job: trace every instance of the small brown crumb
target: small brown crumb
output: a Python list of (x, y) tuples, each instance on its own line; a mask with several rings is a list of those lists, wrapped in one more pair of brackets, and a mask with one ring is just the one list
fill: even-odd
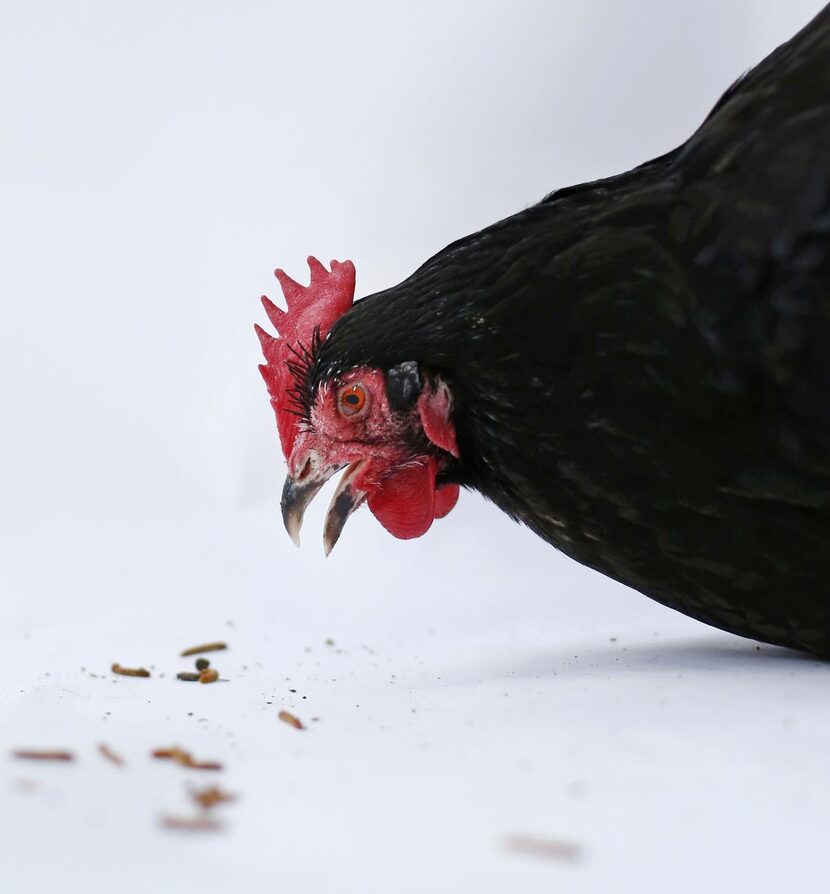
[(111, 667), (112, 672), (119, 675), (138, 677), (142, 677), (146, 678), (151, 676), (150, 672), (146, 669), (142, 667), (138, 668), (132, 668), (124, 667), (117, 663), (113, 663)]
[(178, 745), (173, 747), (164, 749), (155, 749), (152, 753), (152, 757), (156, 759), (170, 759), (183, 763), (188, 760), (192, 759), (190, 754), (182, 749)]
[(176, 675), (178, 680), (193, 682), (198, 682), (200, 679), (200, 673), (188, 672), (180, 672)]
[(583, 855), (583, 849), (581, 845), (573, 841), (535, 836), (521, 835), (509, 835), (504, 840), (505, 847), (512, 852), (540, 858), (560, 860), (568, 862), (577, 862)]
[(223, 650), (227, 649), (227, 644), (223, 642), (214, 642), (188, 648), (184, 650), (179, 654), (183, 657), (186, 657), (202, 653)]
[(285, 723), (299, 730), (305, 729), (304, 725), (298, 717), (285, 710), (281, 710), (278, 715), (278, 718)]
[(196, 669), (201, 672), (207, 670), (210, 666), (210, 661), (203, 657), (199, 657), (201, 658), (196, 659), (195, 664)]
[(166, 815), (161, 817), (161, 825), (165, 828), (180, 831), (205, 832), (218, 832), (223, 830), (224, 826), (222, 822), (212, 817), (208, 816), (184, 817)]
[(194, 769), (209, 770), (223, 770), (222, 764), (218, 762), (196, 761), (191, 754), (178, 746), (173, 746), (172, 748), (164, 749), (157, 749), (152, 752), (152, 757), (156, 759), (169, 759), (186, 767)]
[(72, 752), (59, 750), (36, 750), (18, 749), (13, 752), (13, 756), (18, 759), (48, 761), (70, 762), (74, 760), (74, 755)]
[(203, 808), (208, 809), (218, 804), (231, 802), (236, 799), (236, 795), (225, 791), (215, 786), (211, 786), (200, 790), (192, 790), (190, 793), (192, 798)]
[(125, 763), (124, 759), (117, 753), (112, 750), (106, 743), (100, 743), (98, 746), (99, 753), (105, 758), (114, 764), (122, 767)]
[(219, 674), (217, 670), (213, 669), (207, 669), (202, 672), (198, 678), (200, 683), (205, 684), (216, 682), (219, 678)]

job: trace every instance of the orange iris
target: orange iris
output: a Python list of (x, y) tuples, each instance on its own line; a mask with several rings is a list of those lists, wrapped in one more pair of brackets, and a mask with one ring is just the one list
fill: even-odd
[(366, 393), (362, 386), (358, 385), (351, 385), (343, 387), (339, 394), (338, 402), (341, 413), (346, 416), (354, 415), (360, 412), (364, 407), (366, 403)]

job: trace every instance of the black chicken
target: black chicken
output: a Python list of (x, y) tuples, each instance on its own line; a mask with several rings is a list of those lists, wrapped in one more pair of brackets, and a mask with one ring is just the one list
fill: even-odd
[(296, 541), (304, 508), (327, 478), (346, 465), (326, 521), (326, 548), (330, 550), (350, 513), (363, 501), (396, 537), (417, 537), (455, 504), (459, 485), (477, 490), (567, 555), (679, 611), (727, 631), (824, 655), (830, 653), (830, 7), (729, 89), (694, 135), (680, 147), (623, 175), (556, 191), (538, 204), (445, 248), (399, 285), (353, 304), (354, 267), (333, 262), (331, 273), (311, 258), (311, 285), (304, 289), (278, 270), (289, 312), (263, 300), (281, 339), (258, 329), (268, 364), (261, 368), (270, 392), (289, 468), (282, 504), (286, 525)]

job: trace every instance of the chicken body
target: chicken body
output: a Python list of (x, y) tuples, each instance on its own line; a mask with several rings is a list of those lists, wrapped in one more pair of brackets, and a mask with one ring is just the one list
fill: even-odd
[(400, 285), (359, 301), (335, 323), (316, 360), (314, 384), (359, 365), (385, 369), (410, 360), (449, 385), (459, 451), (440, 478), (476, 490), (574, 559), (696, 619), (736, 633), (821, 654), (830, 654), (830, 7), (726, 92), (700, 129), (681, 147), (626, 174), (555, 192), (540, 203), (444, 249)]

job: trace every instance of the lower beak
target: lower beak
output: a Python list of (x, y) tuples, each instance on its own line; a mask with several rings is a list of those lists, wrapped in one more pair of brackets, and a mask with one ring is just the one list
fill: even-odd
[(334, 547), (349, 517), (362, 503), (367, 494), (356, 486), (356, 480), (369, 460), (364, 459), (350, 464), (339, 481), (328, 510), (324, 527), (324, 549), (327, 557)]
[[(284, 484), (281, 501), (282, 516), (286, 530), (296, 546), (300, 545), (300, 534), (305, 510), (322, 487), (342, 466), (335, 466), (313, 471), (307, 464), (300, 478), (287, 477)], [(324, 528), (324, 547), (326, 556), (330, 553), (338, 539), (348, 518), (364, 501), (366, 494), (355, 487), (355, 480), (367, 461), (361, 460), (348, 466), (337, 487), (328, 511)]]

